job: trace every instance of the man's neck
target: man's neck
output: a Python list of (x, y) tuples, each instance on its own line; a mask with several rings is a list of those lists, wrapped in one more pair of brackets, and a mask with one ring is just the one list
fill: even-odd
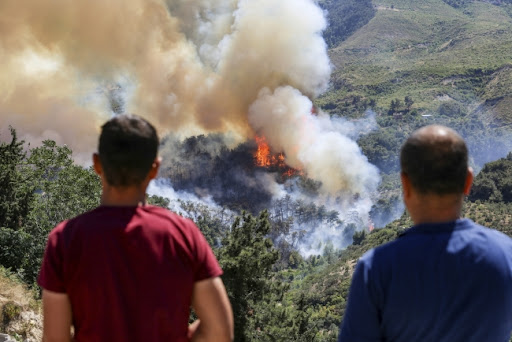
[(146, 200), (146, 187), (142, 185), (125, 187), (114, 187), (104, 183), (101, 198), (101, 205), (106, 206), (135, 206), (144, 205)]
[(442, 196), (436, 195), (423, 195), (412, 205), (408, 209), (411, 217), (415, 225), (425, 223), (437, 223), (454, 221), (461, 218), (462, 201), (462, 197), (455, 195), (446, 195)]

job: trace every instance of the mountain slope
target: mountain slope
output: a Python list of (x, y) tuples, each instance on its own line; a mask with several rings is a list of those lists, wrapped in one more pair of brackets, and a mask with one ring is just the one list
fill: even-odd
[[(368, 250), (377, 246), (393, 240), (405, 229), (412, 225), (410, 219), (406, 214), (400, 219), (395, 221), (382, 229), (377, 229), (369, 234), (364, 234), (357, 242), (341, 252), (339, 259), (325, 267), (316, 269), (316, 271), (309, 274), (303, 279), (296, 281), (301, 285), (296, 289), (291, 291), (290, 296), (294, 298), (295, 303), (300, 298), (304, 301), (304, 305), (310, 317), (310, 324), (319, 328), (325, 336), (336, 336), (338, 332), (338, 326), (342, 319), (344, 313), (353, 271), (358, 259)], [(464, 216), (469, 218), (480, 224), (499, 230), (512, 237), (512, 203), (468, 202), (464, 204)], [(331, 341), (327, 337), (318, 341)]]
[(334, 113), (344, 113), (344, 102), (351, 102), (355, 96), (375, 101), (375, 108), (385, 111), (393, 99), (402, 99), (407, 95), (414, 100), (413, 108), (422, 112), (434, 112), (445, 101), (455, 101), (474, 110), (481, 104), (485, 110), (492, 110), (491, 117), (500, 125), (512, 123), (512, 111), (508, 105), (512, 97), (512, 68), (512, 19), (510, 15), (510, 5), (499, 6), (484, 2), (468, 2), (464, 6), (455, 8), (440, 0), (401, 0), (394, 1), (374, 0), (375, 16), (366, 24), (329, 51), (334, 68), (331, 90), (317, 102)]

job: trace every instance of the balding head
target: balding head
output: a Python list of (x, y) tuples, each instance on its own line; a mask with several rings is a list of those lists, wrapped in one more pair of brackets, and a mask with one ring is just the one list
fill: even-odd
[(451, 194), (462, 194), (464, 190), (468, 168), (468, 154), (466, 145), (461, 136), (451, 129), (440, 125), (429, 125), (421, 128), (414, 132), (407, 140), (403, 146), (401, 152), (401, 165), (402, 173), (407, 176), (410, 181), (413, 188), (420, 193), (427, 194), (436, 194), (440, 195)]

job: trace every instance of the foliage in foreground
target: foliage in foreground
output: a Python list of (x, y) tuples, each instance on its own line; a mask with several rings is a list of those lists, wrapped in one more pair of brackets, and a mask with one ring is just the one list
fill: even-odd
[[(189, 202), (182, 202), (181, 207), (186, 214), (194, 219), (212, 245), (225, 273), (223, 277), (235, 314), (236, 324), (236, 341), (280, 341), (335, 342), (343, 316), (353, 269), (359, 257), (369, 249), (392, 240), (412, 223), (406, 214), (385, 228), (368, 232), (355, 232), (352, 244), (342, 251), (327, 246), (322, 255), (315, 255), (305, 259), (292, 250), (284, 259), (279, 253), (271, 239), (275, 223), (265, 210), (256, 216), (245, 213), (231, 221), (232, 217), (227, 214), (228, 220), (220, 220), (216, 213)], [(13, 129), (10, 142), (0, 144), (0, 201), (2, 208), (0, 219), (0, 264), (13, 270), (28, 284), (33, 285), (41, 260), (48, 232), (59, 222), (99, 205), (100, 183), (93, 171), (74, 165), (68, 147), (61, 147), (50, 141), (43, 142), (42, 146), (25, 151)], [(465, 203), (464, 214), (479, 223), (512, 234), (512, 209), (508, 203), (479, 200)], [(485, 166), (478, 177), (491, 179), (495, 182), (507, 183), (512, 179), (512, 175), (500, 172), (509, 169), (508, 158)], [(153, 204), (169, 207), (169, 200), (154, 196), (149, 199)]]
[(270, 283), (269, 279), (272, 267), (278, 258), (278, 253), (273, 247), (272, 241), (267, 236), (270, 230), (267, 211), (263, 211), (257, 219), (246, 213), (242, 213), (242, 217), (237, 217), (231, 228), (231, 232), (223, 240), (222, 247), (218, 249), (219, 260), (224, 272), (223, 277), (233, 309), (235, 320), (235, 339), (240, 342), (249, 341), (247, 325), (248, 319), (252, 314), (254, 304), (262, 299), (263, 295), (270, 290)]
[(57, 146), (55, 142), (50, 140), (44, 141), (41, 146), (30, 149), (25, 153), (24, 142), (18, 140), (15, 130), (11, 128), (11, 143), (0, 143), (0, 247), (0, 264), (18, 273), (25, 282), (31, 285), (35, 282), (44, 250), (48, 233), (58, 223), (95, 207), (99, 204), (100, 192), (100, 183), (98, 178), (91, 169), (85, 169), (73, 163), (71, 150), (65, 146)]
[(512, 203), (512, 152), (510, 152), (507, 157), (490, 163), (486, 164), (479, 174), (475, 178), (469, 199), (473, 201), (479, 200), (483, 201)]

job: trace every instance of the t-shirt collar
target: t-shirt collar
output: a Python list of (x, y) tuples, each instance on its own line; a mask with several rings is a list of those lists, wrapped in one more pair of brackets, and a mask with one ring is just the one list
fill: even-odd
[(471, 220), (465, 218), (461, 218), (463, 219), (458, 219), (454, 221), (445, 222), (439, 223), (425, 223), (416, 225), (408, 229), (399, 236), (402, 236), (412, 234), (425, 234), (432, 233), (447, 232), (456, 230), (460, 230), (469, 229), (472, 227)]

